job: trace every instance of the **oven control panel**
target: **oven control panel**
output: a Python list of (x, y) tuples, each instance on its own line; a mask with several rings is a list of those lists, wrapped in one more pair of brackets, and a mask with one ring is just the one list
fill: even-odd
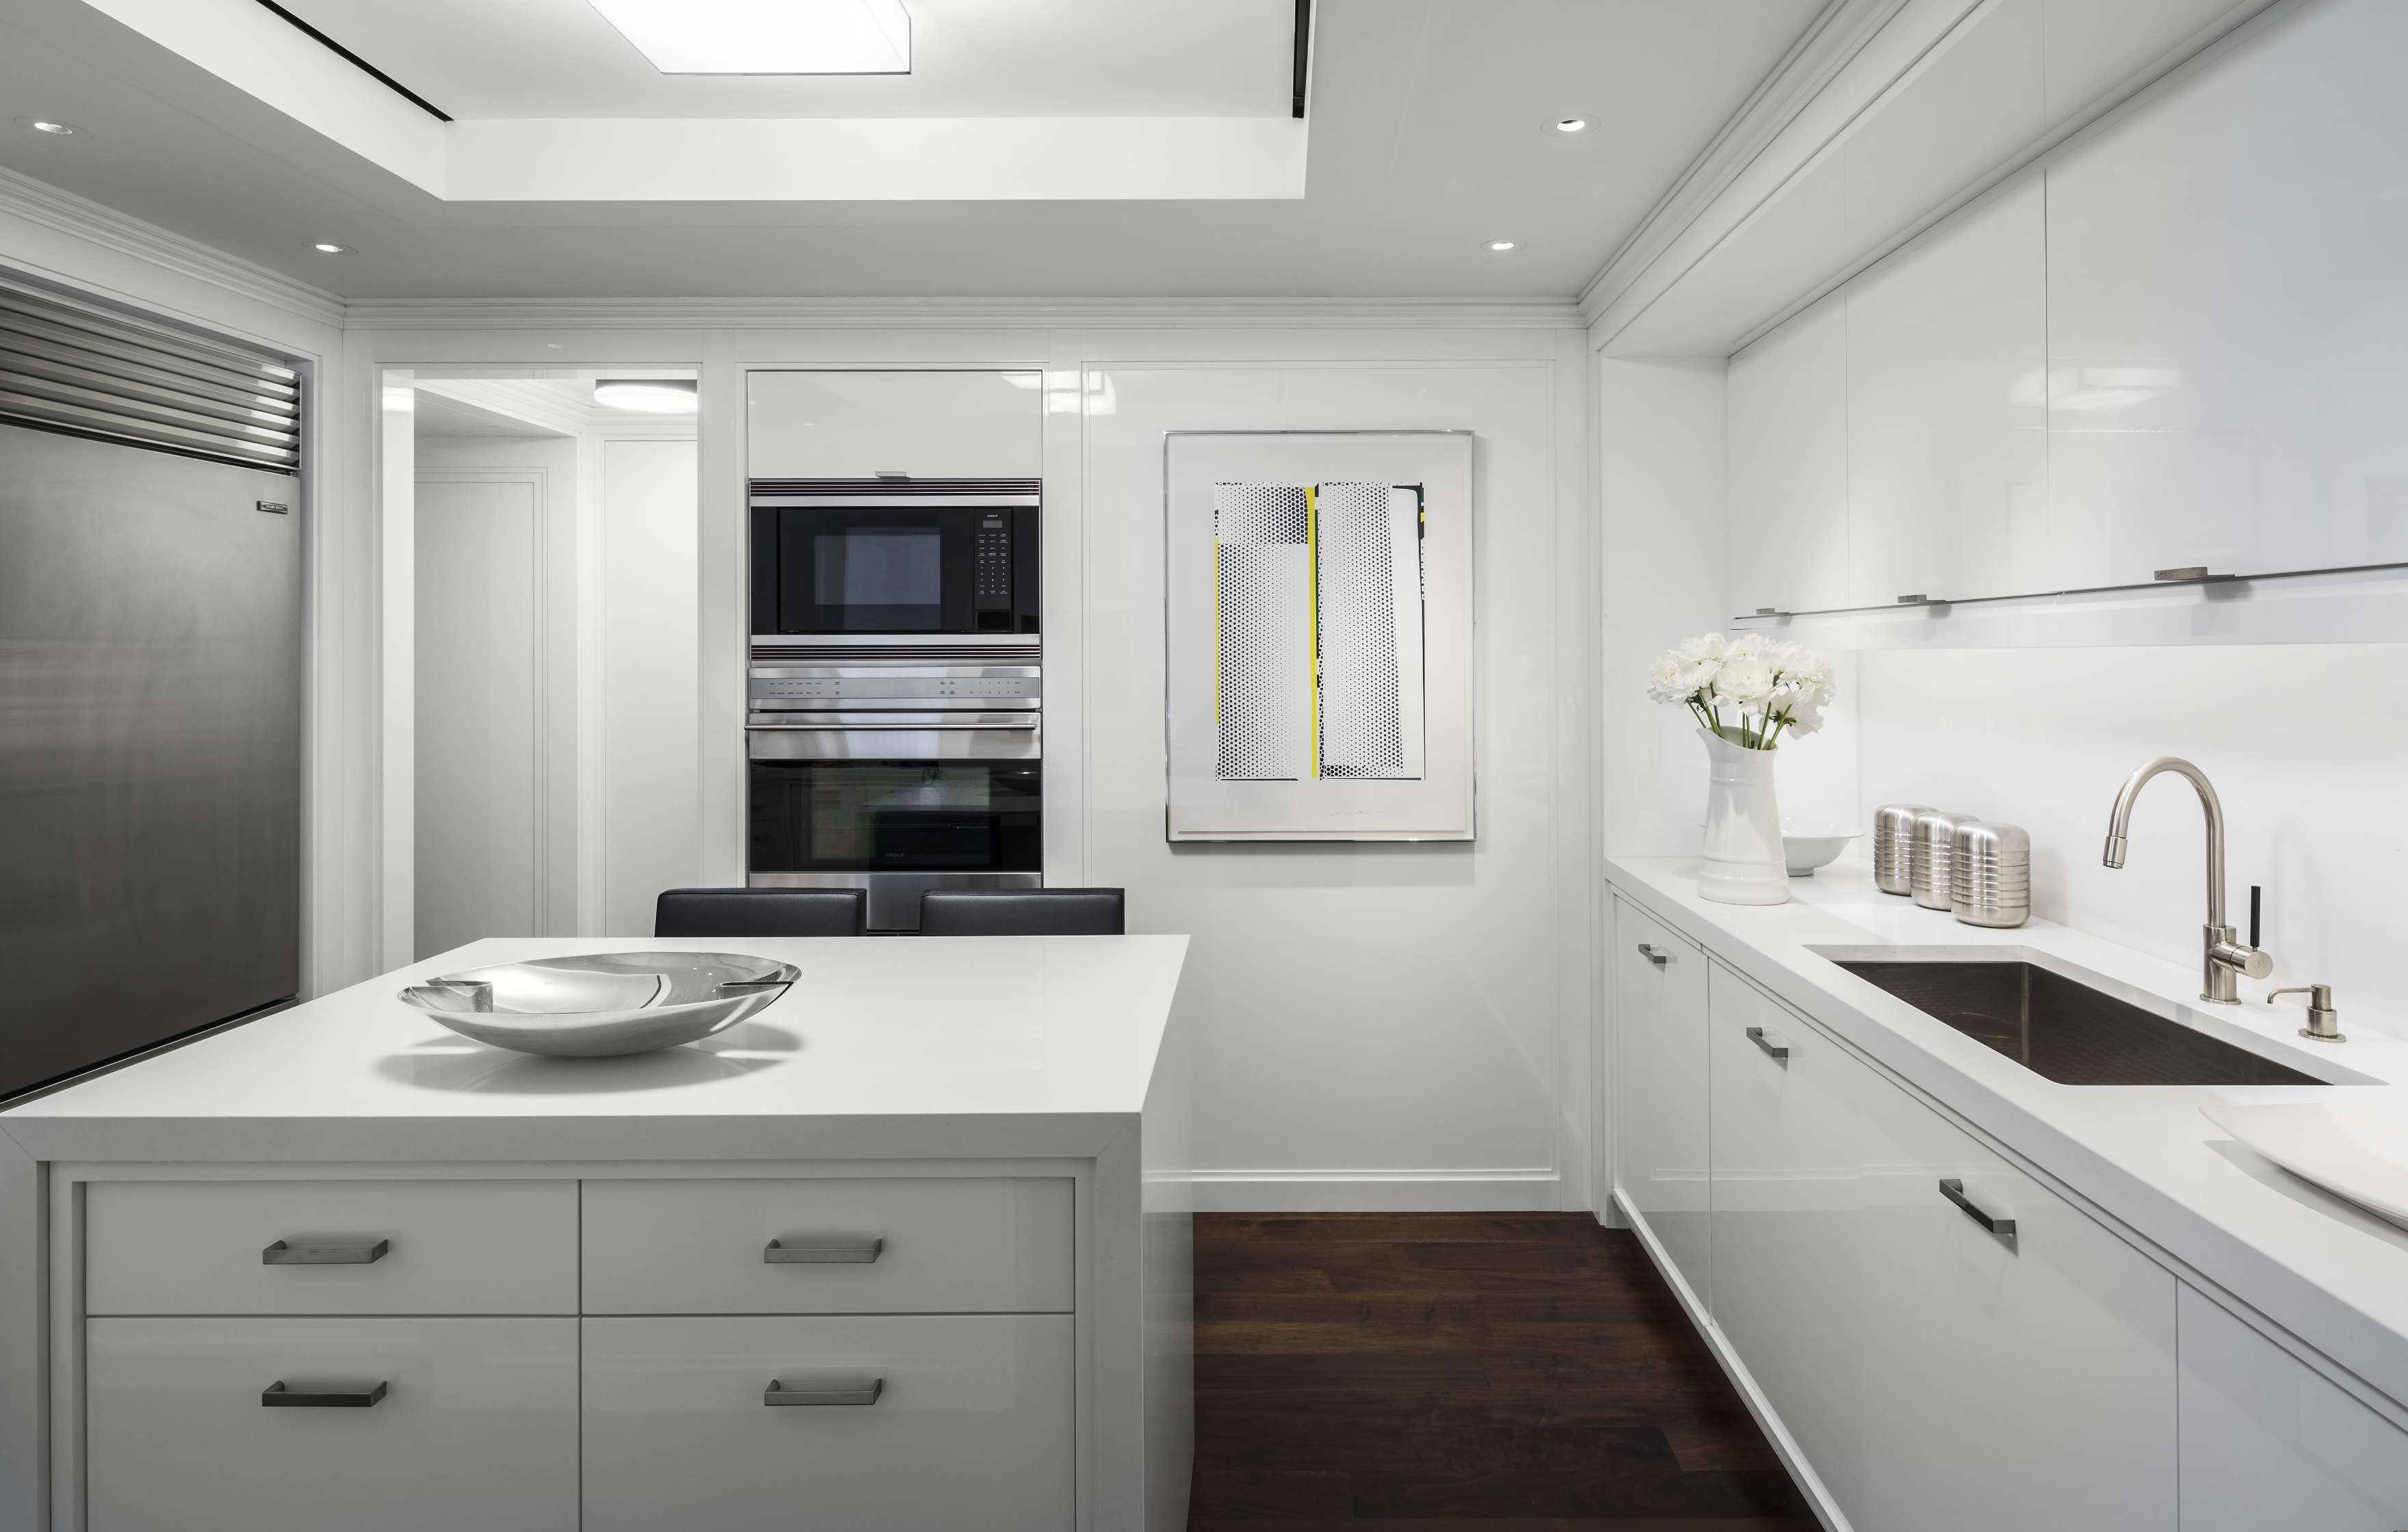
[(1011, 535), (1007, 518), (1000, 515), (982, 516), (974, 537), (974, 610), (981, 612), (1011, 610)]

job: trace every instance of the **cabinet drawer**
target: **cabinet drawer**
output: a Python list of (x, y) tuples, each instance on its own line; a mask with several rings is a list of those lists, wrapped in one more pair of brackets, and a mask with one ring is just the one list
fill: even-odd
[(93, 1314), (493, 1314), (576, 1312), (576, 1187), (572, 1181), (314, 1181), (268, 1182), (93, 1182), (86, 1191), (86, 1312)]
[[(769, 1526), (996, 1532), (1068, 1532), (1075, 1519), (1072, 1321), (1066, 1315), (595, 1319), (583, 1321), (584, 1532), (756, 1532)], [(764, 1398), (773, 1381), (789, 1390), (876, 1390), (875, 1403), (772, 1407)]]
[[(1072, 1309), (1072, 1181), (1067, 1178), (896, 1179), (587, 1181), (583, 1189), (584, 1295), (587, 1313), (1051, 1312)], [(814, 1254), (850, 1259), (795, 1259)]]
[[(110, 1318), (87, 1321), (89, 1532), (422, 1532), (434, 1526), (467, 1532), (574, 1532), (578, 1518), (577, 1321), (554, 1319), (273, 1319)], [(383, 1396), (366, 1407), (265, 1408), (262, 1393), (280, 1382), (290, 1394), (367, 1390), (382, 1382)]]

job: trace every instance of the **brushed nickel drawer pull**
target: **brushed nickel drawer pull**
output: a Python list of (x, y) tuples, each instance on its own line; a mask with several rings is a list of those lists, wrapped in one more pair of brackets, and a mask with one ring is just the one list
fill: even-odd
[(1785, 1064), (1791, 1052), (1787, 1045), (1770, 1040), (1763, 1027), (1751, 1026), (1745, 1029), (1745, 1036), (1770, 1057)]
[(1998, 1218), (1983, 1211), (1966, 1195), (1961, 1179), (1940, 1179), (1938, 1185), (1941, 1193), (1968, 1217), (1996, 1238), (2010, 1250), (2017, 1250), (2017, 1226), (2014, 1218)]
[(789, 1385), (774, 1378), (764, 1392), (763, 1404), (771, 1407), (804, 1406), (874, 1406), (882, 1393), (883, 1378), (866, 1378), (827, 1380)]
[(1660, 967), (1672, 962), (1672, 953), (1657, 949), (1653, 943), (1641, 942), (1637, 944), (1637, 951), (1653, 964)]
[(371, 1408), (388, 1396), (388, 1382), (380, 1381), (365, 1390), (316, 1389), (294, 1390), (281, 1381), (277, 1381), (262, 1392), (261, 1400), (262, 1407), (299, 1408)]
[(313, 1265), (362, 1265), (374, 1263), (388, 1253), (391, 1247), (390, 1239), (380, 1238), (373, 1240), (308, 1240), (290, 1242), (280, 1239), (264, 1248), (261, 1257), (262, 1264), (273, 1266)]
[(764, 1249), (763, 1261), (769, 1264), (867, 1264), (876, 1262), (882, 1252), (883, 1238), (823, 1238), (789, 1239), (772, 1238)]

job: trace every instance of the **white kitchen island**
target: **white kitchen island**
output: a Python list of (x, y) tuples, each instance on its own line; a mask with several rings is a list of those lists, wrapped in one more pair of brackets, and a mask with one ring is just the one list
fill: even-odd
[[(0, 1524), (98, 1532), (298, 1529), (971, 1528), (1159, 1529), (1184, 1526), (1192, 1443), (1187, 1051), (1179, 991), (1183, 937), (873, 940), (483, 940), (0, 1113)], [(452, 1034), (394, 997), (423, 977), (521, 958), (643, 948), (738, 951), (796, 964), (802, 977), (760, 1015), (704, 1043), (636, 1057), (568, 1061), (497, 1052)]]

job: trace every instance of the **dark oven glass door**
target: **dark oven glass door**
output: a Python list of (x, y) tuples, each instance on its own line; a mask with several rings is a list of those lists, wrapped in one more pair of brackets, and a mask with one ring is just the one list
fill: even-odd
[(867, 873), (1038, 872), (1041, 869), (1040, 762), (1027, 761), (822, 759), (750, 762), (751, 870), (755, 873)]
[(1032, 508), (863, 506), (760, 507), (753, 511), (754, 633), (789, 635), (1014, 633), (1036, 631), (1036, 510)]

